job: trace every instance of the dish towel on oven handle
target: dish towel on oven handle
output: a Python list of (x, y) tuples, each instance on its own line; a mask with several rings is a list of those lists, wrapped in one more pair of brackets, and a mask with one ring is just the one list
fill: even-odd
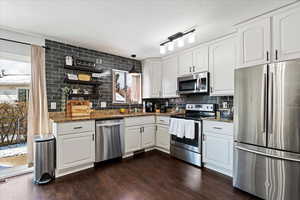
[(195, 122), (192, 120), (185, 120), (184, 123), (184, 130), (185, 128), (184, 132), (185, 138), (190, 139), (194, 139), (195, 137)]
[(185, 135), (185, 121), (186, 120), (182, 119), (171, 118), (170, 123), (169, 129), (169, 133), (176, 136), (180, 138), (183, 138)]

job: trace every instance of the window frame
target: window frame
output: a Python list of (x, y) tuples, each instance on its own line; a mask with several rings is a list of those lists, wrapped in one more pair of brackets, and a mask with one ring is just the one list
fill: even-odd
[[(129, 86), (128, 85), (128, 76), (130, 76), (130, 74), (129, 72), (124, 70), (112, 69), (112, 104), (117, 105), (124, 105), (137, 104), (141, 104), (142, 102), (142, 75), (140, 72), (138, 75), (140, 78), (139, 83), (140, 87), (139, 92), (140, 96), (138, 101), (136, 102), (129, 102), (131, 101), (130, 98), (132, 97), (129, 97), (127, 91)], [(116, 101), (116, 89), (115, 76), (115, 72), (119, 72), (124, 73), (125, 77), (124, 82), (125, 80), (125, 84), (126, 92), (125, 100), (124, 102), (118, 101)]]

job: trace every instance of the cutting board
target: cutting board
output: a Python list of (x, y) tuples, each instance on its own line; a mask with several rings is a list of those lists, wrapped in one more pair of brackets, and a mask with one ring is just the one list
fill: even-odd
[(80, 100), (69, 100), (67, 103), (67, 112), (69, 116), (89, 116), (92, 110), (90, 108), (90, 101)]

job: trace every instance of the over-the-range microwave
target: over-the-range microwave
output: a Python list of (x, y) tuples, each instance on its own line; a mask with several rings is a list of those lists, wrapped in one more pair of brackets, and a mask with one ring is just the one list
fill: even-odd
[(209, 92), (209, 72), (198, 72), (200, 73), (195, 73), (191, 75), (182, 76), (177, 78), (177, 90), (178, 94), (193, 94), (197, 93), (202, 94), (208, 94)]

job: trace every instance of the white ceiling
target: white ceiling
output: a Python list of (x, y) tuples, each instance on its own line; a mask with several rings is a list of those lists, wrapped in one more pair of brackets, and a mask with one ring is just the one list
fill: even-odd
[(138, 59), (160, 56), (159, 51), (159, 44), (169, 36), (177, 32), (184, 31), (192, 27), (197, 27), (197, 42), (202, 42), (232, 31), (232, 25), (241, 21), (263, 13), (295, 1), (296, 0), (84, 0), (0, 0), (0, 26), (16, 29), (44, 36), (48, 38), (80, 46), (127, 57), (134, 53), (137, 54)]

